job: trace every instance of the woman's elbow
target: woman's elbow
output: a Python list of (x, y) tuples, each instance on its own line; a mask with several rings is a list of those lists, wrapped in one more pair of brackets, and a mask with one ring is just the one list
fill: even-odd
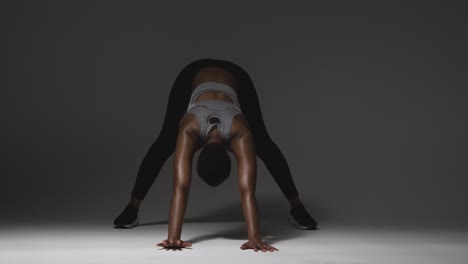
[(255, 188), (254, 188), (251, 186), (239, 186), (239, 192), (241, 197), (246, 197), (255, 196)]
[(179, 182), (174, 184), (174, 193), (177, 193), (184, 194), (188, 193), (190, 188), (190, 184), (189, 183)]

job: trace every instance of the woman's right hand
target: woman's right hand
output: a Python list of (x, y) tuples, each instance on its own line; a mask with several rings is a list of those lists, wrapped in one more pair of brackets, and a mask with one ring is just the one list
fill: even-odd
[(165, 239), (167, 240), (164, 240), (160, 243), (159, 243), (156, 245), (167, 249), (175, 249), (188, 248), (192, 246), (192, 243), (190, 242), (186, 242), (179, 239), (177, 240), (169, 239)]

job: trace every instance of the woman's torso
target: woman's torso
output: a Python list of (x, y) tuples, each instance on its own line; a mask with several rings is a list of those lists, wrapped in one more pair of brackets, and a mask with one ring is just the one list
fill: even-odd
[[(200, 70), (194, 77), (191, 89), (193, 91), (196, 87), (205, 82), (213, 82), (222, 83), (227, 85), (231, 87), (238, 93), (238, 88), (236, 84), (235, 77), (229, 72), (221, 68), (215, 67), (207, 67)], [(209, 100), (222, 100), (232, 102), (232, 101), (228, 96), (221, 92), (211, 91), (207, 91), (197, 97), (194, 101)]]
[[(194, 78), (192, 88), (193, 94), (188, 108), (188, 112), (194, 113), (198, 120), (197, 125), (202, 144), (214, 125), (203, 121), (213, 115), (221, 119), (221, 123), (218, 127), (227, 144), (231, 141), (232, 128), (238, 127), (232, 123), (235, 117), (242, 114), (237, 96), (237, 89), (234, 76), (230, 73), (220, 68), (208, 67), (199, 71)], [(220, 91), (208, 91), (213, 89)], [(215, 111), (216, 108), (221, 111)], [(196, 105), (199, 107), (194, 107)]]

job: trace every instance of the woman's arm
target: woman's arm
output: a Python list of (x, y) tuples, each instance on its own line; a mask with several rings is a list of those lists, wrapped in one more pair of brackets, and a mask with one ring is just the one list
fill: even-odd
[(256, 184), (256, 157), (255, 146), (252, 133), (247, 127), (237, 134), (231, 141), (230, 148), (237, 160), (238, 164), (238, 185), (242, 203), (243, 211), (247, 226), (248, 234), (248, 241), (241, 246), (241, 249), (250, 249), (266, 251), (272, 251), (277, 250), (276, 248), (263, 243), (261, 238), (260, 229), (258, 210), (255, 194)]
[(192, 162), (194, 154), (198, 146), (198, 137), (193, 129), (181, 122), (181, 125), (178, 133), (173, 166), (174, 173), (173, 184), (173, 194), (169, 214), (168, 239), (157, 245), (167, 247), (178, 247), (191, 246), (191, 243), (180, 241), (183, 219), (185, 212), (188, 199), (191, 178)]

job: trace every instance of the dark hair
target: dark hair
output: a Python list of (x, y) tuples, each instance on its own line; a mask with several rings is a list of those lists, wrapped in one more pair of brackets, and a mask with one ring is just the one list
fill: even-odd
[(230, 174), (231, 168), (231, 163), (230, 158), (225, 148), (224, 144), (220, 143), (209, 143), (211, 144), (206, 144), (200, 152), (197, 164), (197, 172), (199, 176), (204, 182), (213, 187), (218, 186), (227, 179)]

